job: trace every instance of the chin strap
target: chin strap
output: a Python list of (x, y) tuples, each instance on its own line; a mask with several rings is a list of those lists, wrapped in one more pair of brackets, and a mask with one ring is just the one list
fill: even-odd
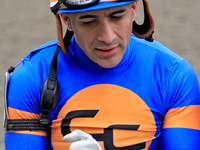
[(144, 12), (144, 21), (142, 25), (138, 25), (135, 20), (133, 23), (133, 28), (132, 33), (138, 37), (139, 38), (143, 38), (149, 41), (153, 40), (152, 37), (153, 31), (154, 33), (154, 28), (155, 26), (153, 17), (150, 11), (149, 4), (148, 5), (148, 0), (143, 0)]
[(63, 33), (61, 20), (59, 14), (56, 14), (55, 16), (56, 20), (57, 32), (58, 45), (61, 47), (61, 51), (66, 55), (67, 55), (67, 51), (70, 44), (71, 39), (73, 35), (73, 32), (72, 32), (68, 30), (67, 29), (63, 40)]
[(66, 52), (65, 45), (63, 39), (63, 32), (61, 20), (59, 14), (56, 14), (55, 16), (56, 20), (57, 34), (58, 44), (61, 48), (62, 52), (66, 55), (67, 55), (67, 50)]

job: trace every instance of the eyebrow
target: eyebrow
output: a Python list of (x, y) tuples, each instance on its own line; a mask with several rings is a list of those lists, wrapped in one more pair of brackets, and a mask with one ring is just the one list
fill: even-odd
[[(108, 14), (109, 17), (113, 15), (122, 13), (126, 11), (126, 9), (122, 9), (115, 11)], [(98, 18), (98, 16), (96, 15), (82, 15), (84, 16), (80, 16), (79, 19), (83, 19), (92, 18)]]
[(99, 16), (93, 15), (82, 15), (84, 16), (80, 16), (79, 19), (83, 19), (92, 18), (97, 18)]
[(113, 15), (122, 13), (126, 11), (126, 9), (122, 9), (109, 13), (108, 17), (109, 16), (112, 16)]

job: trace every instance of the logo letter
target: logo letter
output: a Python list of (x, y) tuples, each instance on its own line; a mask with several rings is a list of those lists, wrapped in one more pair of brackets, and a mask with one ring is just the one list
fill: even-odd
[(81, 110), (77, 111), (73, 111), (68, 113), (62, 121), (61, 128), (62, 135), (65, 136), (67, 134), (71, 133), (70, 129), (70, 125), (71, 121), (73, 118), (84, 117), (92, 117), (92, 118), (97, 114), (99, 110)]

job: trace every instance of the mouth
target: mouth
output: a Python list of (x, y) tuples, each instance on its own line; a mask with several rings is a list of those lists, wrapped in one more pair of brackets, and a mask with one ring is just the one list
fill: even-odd
[(114, 46), (112, 47), (107, 47), (95, 48), (95, 50), (99, 56), (104, 57), (108, 57), (112, 56), (116, 54), (118, 50), (118, 46)]

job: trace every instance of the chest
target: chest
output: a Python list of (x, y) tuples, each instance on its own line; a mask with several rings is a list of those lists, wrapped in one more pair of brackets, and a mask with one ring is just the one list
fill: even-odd
[(51, 132), (52, 136), (52, 146), (56, 149), (63, 147), (69, 147), (70, 143), (68, 143), (63, 140), (63, 136), (71, 132), (76, 129), (79, 129), (90, 134), (100, 143), (101, 147), (107, 150), (112, 150), (112, 149), (129, 147), (131, 149), (148, 149), (152, 142), (157, 136), (161, 130), (161, 126), (159, 124), (161, 120), (157, 120), (160, 112), (156, 109), (157, 105), (154, 105), (154, 100), (152, 100), (152, 104), (148, 105), (149, 101), (146, 101), (138, 95), (132, 91), (124, 87), (116, 85), (110, 84), (97, 84), (85, 88), (79, 91), (67, 100), (65, 102), (59, 110), (58, 114), (56, 118), (52, 120)]

